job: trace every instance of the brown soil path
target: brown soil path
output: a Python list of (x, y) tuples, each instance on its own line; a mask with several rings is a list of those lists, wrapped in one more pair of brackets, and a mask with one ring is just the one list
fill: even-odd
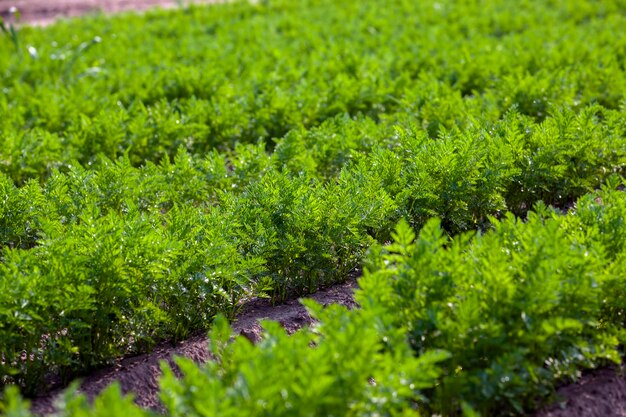
[(557, 403), (538, 412), (534, 417), (626, 417), (626, 376), (623, 370), (613, 367), (607, 367), (587, 373), (575, 383), (561, 387), (557, 392)]
[[(172, 356), (182, 356), (190, 358), (199, 363), (209, 361), (208, 341), (205, 335), (197, 335), (177, 345), (163, 344), (152, 353), (138, 356), (121, 359), (115, 365), (96, 372), (83, 379), (80, 391), (92, 398), (113, 382), (119, 382), (124, 392), (133, 394), (138, 404), (144, 407), (160, 410), (161, 406), (158, 397), (158, 380), (160, 373), (159, 363), (164, 360), (171, 362)], [(557, 403), (535, 413), (532, 417), (626, 417), (626, 375), (614, 366), (588, 372), (578, 382), (561, 387), (557, 392)], [(262, 319), (270, 319), (280, 322), (289, 334), (311, 323), (312, 319), (298, 300), (292, 300), (282, 305), (273, 306), (266, 300), (255, 300), (246, 306), (233, 325), (234, 334), (242, 335), (254, 342), (260, 341), (262, 330), (258, 322)], [(345, 283), (321, 290), (310, 297), (323, 305), (338, 304), (353, 308), (357, 306), (353, 295), (357, 285), (356, 278)], [(38, 414), (49, 414), (54, 412), (54, 399), (62, 392), (58, 390), (47, 395), (33, 400), (33, 410)]]
[(62, 18), (75, 17), (90, 13), (100, 12), (107, 13), (114, 13), (124, 11), (143, 11), (154, 7), (167, 8), (173, 8), (192, 3), (216, 3), (224, 0), (0, 0), (0, 15), (5, 19), (9, 18), (11, 8), (16, 7), (21, 15), (21, 22), (33, 25), (44, 26)]
[[(199, 363), (209, 361), (208, 340), (204, 334), (200, 334), (176, 345), (169, 343), (163, 344), (150, 354), (120, 359), (115, 365), (93, 373), (83, 379), (80, 391), (93, 399), (96, 395), (113, 382), (119, 382), (124, 393), (133, 393), (137, 404), (147, 408), (160, 409), (160, 403), (158, 399), (158, 378), (161, 373), (159, 364), (163, 359), (171, 362), (172, 356), (182, 356), (190, 358)], [(262, 319), (269, 319), (280, 322), (288, 333), (292, 333), (313, 321), (299, 300), (291, 300), (282, 305), (272, 306), (268, 300), (260, 299), (247, 304), (237, 318), (233, 325), (234, 334), (240, 334), (255, 342), (260, 341), (262, 330), (258, 322)], [(357, 286), (355, 277), (347, 282), (321, 290), (309, 297), (322, 305), (339, 304), (351, 308), (357, 307), (352, 294)], [(49, 414), (54, 412), (54, 400), (62, 390), (58, 390), (32, 400), (32, 410), (38, 414)]]

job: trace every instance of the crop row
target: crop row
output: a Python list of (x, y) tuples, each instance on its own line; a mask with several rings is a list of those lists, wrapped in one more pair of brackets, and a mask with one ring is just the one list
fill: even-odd
[[(230, 343), (230, 329), (224, 319), (218, 320), (210, 334), (210, 348), (215, 360), (200, 366), (187, 359), (178, 359), (182, 379), (164, 366), (165, 375), (161, 379), (161, 397), (169, 416), (230, 415), (314, 416), (350, 416), (485, 415), (515, 415), (534, 410), (554, 392), (554, 383), (579, 376), (579, 370), (621, 360), (621, 351), (626, 335), (624, 331), (626, 231), (626, 194), (610, 190), (620, 182), (616, 177), (600, 192), (583, 196), (567, 215), (539, 204), (524, 222), (511, 215), (500, 221), (493, 218), (492, 227), (485, 234), (465, 233), (449, 239), (436, 218), (427, 223), (416, 240), (413, 230), (402, 220), (395, 230), (392, 244), (371, 249), (357, 295), (361, 308), (352, 311), (336, 306), (324, 308), (310, 301), (306, 304), (320, 323), (288, 337), (277, 323), (265, 322), (266, 337), (256, 346), (241, 336)], [(60, 416), (107, 415), (150, 416), (154, 414), (123, 398), (115, 385), (100, 395), (92, 407), (85, 398), (69, 391), (61, 402)], [(29, 415), (26, 404), (10, 389), (4, 402), (6, 416)]]
[(55, 167), (65, 171), (74, 160), (88, 166), (101, 154), (113, 159), (126, 154), (134, 166), (174, 156), (181, 146), (193, 155), (232, 148), (238, 143), (256, 143), (262, 138), (269, 149), (290, 130), (312, 128), (340, 114), (363, 115), (377, 120), (400, 110), (416, 117), (416, 123), (434, 139), (453, 126), (466, 127), (474, 122), (495, 122), (513, 108), (539, 122), (565, 106), (576, 112), (594, 102), (614, 111), (624, 105), (626, 40), (615, 36), (625, 26), (622, 1), (502, 2), (493, 1), (480, 3), (384, 1), (359, 2), (316, 0), (294, 2), (273, 0), (252, 5), (241, 2), (213, 7), (189, 7), (177, 12), (152, 12), (145, 16), (127, 15), (111, 19), (93, 18), (58, 24), (44, 30), (24, 27), (18, 30), (19, 43), (17, 52), (8, 37), (0, 37), (0, 129), (1, 133), (0, 167), (20, 185), (30, 178), (47, 178)]
[[(401, 1), (344, 2), (312, 0), (298, 3), (283, 1), (236, 4), (61, 23), (45, 29), (19, 28), (17, 44), (0, 37), (0, 144), (0, 385), (17, 384), (30, 393), (43, 389), (46, 381), (67, 380), (125, 354), (146, 351), (161, 339), (181, 339), (193, 331), (207, 328), (218, 313), (232, 316), (246, 299), (263, 294), (280, 300), (342, 279), (361, 263), (371, 245), (389, 241), (400, 218), (419, 230), (435, 216), (449, 236), (486, 229), (510, 213), (523, 217), (539, 201), (563, 209), (624, 171), (626, 161), (625, 40), (614, 36), (625, 25), (621, 2), (564, 1), (554, 5), (532, 2), (463, 4)], [(475, 385), (451, 378), (437, 384), (441, 404), (457, 394), (485, 412), (485, 405), (464, 389)], [(417, 334), (421, 331), (408, 306), (378, 302), (387, 309), (406, 308), (389, 326)], [(420, 345), (415, 339), (410, 344), (420, 354), (431, 348), (448, 350), (455, 357), (455, 345)], [(526, 390), (509, 403), (513, 408), (527, 406)], [(404, 347), (398, 347), (402, 360), (417, 364)], [(375, 338), (381, 329), (362, 328)], [(444, 368), (446, 378), (457, 371)], [(384, 368), (390, 359), (380, 356)]]
[[(234, 314), (241, 301), (263, 292), (279, 299), (290, 293), (302, 293), (345, 278), (359, 263), (371, 243), (387, 241), (397, 220), (404, 217), (417, 229), (432, 217), (440, 217), (444, 228), (451, 234), (488, 227), (491, 215), (500, 217), (508, 209), (522, 214), (538, 200), (563, 206), (600, 184), (623, 167), (626, 154), (623, 135), (616, 132), (620, 113), (592, 106), (576, 116), (568, 111), (539, 123), (513, 112), (487, 130), (480, 128), (463, 131), (454, 128), (434, 141), (423, 130), (411, 128), (411, 122), (376, 125), (368, 152), (358, 152), (361, 125), (373, 125), (371, 121), (342, 117), (309, 132), (293, 132), (277, 143), (274, 153), (267, 155), (263, 145), (240, 145), (230, 157), (214, 152), (203, 158), (192, 157), (182, 149), (173, 160), (136, 168), (124, 157), (114, 161), (103, 158), (87, 170), (76, 164), (66, 173), (54, 172), (43, 186), (34, 180), (17, 188), (8, 176), (1, 176), (2, 200), (0, 231), (0, 299), (3, 383), (16, 382), (33, 389), (49, 371), (66, 378), (128, 352), (142, 351), (163, 338), (180, 339), (195, 329), (205, 328), (216, 313)], [(342, 142), (328, 138), (342, 131)], [(338, 172), (324, 180), (326, 171)]]

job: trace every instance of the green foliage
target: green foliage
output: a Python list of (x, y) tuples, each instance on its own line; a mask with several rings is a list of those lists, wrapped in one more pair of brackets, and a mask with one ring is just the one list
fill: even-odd
[[(223, 316), (216, 319), (208, 337), (212, 360), (202, 366), (182, 357), (176, 360), (176, 373), (163, 363), (160, 393), (167, 415), (373, 416), (462, 415), (466, 416), (521, 415), (533, 409), (552, 393), (556, 383), (577, 376), (581, 368), (594, 367), (610, 361), (621, 362), (619, 347), (626, 341), (623, 323), (623, 283), (624, 229), (621, 224), (626, 215), (626, 194), (606, 188), (579, 200), (575, 211), (565, 215), (539, 202), (524, 223), (510, 215), (501, 221), (493, 220), (491, 229), (482, 234), (461, 234), (452, 239), (445, 236), (438, 218), (427, 222), (418, 237), (406, 221), (401, 221), (392, 233), (393, 243), (372, 250), (356, 297), (362, 307), (351, 311), (339, 306), (323, 307), (311, 301), (304, 302), (317, 322), (289, 337), (277, 322), (262, 322), (266, 333), (256, 346), (244, 337), (231, 338), (231, 330)], [(69, 390), (59, 402), (59, 416), (101, 415), (112, 410), (124, 415), (152, 415), (121, 396), (115, 385), (99, 395), (93, 405)], [(3, 413), (8, 416), (31, 415), (15, 389), (5, 392)], [(610, 179), (611, 186), (621, 182), (616, 178)]]
[[(394, 113), (412, 115), (418, 127), (434, 139), (455, 127), (495, 123), (513, 108), (537, 124), (560, 113), (572, 118), (591, 105), (584, 119), (597, 114), (596, 133), (602, 141), (603, 112), (622, 110), (626, 80), (622, 66), (626, 41), (614, 37), (625, 24), (621, 1), (594, 2), (571, 0), (554, 4), (492, 1), (480, 3), (382, 1), (362, 2), (307, 0), (294, 4), (285, 0), (264, 3), (232, 2), (212, 8), (193, 6), (177, 11), (153, 11), (144, 16), (127, 14), (112, 18), (94, 16), (45, 28), (20, 27), (20, 46), (34, 52), (25, 60), (9, 46), (10, 38), (0, 38), (0, 83), (3, 87), (0, 160), (6, 172), (20, 185), (30, 178), (48, 178), (53, 168), (77, 162), (88, 165), (102, 153), (112, 160), (126, 154), (134, 167), (174, 156), (181, 146), (193, 155), (234, 148), (237, 143), (257, 143), (261, 138), (271, 150), (275, 139), (292, 136), (290, 146), (281, 148), (282, 157), (288, 157), (316, 134), (302, 133), (323, 125), (324, 140), (311, 147), (315, 154), (325, 156), (316, 169), (325, 174), (336, 173), (351, 151), (367, 145), (369, 133), (378, 130), (371, 122), (392, 122)], [(366, 117), (372, 121), (344, 127), (325, 122), (347, 114), (353, 118)], [(556, 127), (562, 135), (579, 135), (586, 141), (593, 132), (583, 119), (581, 133), (567, 126)], [(358, 132), (361, 138), (340, 139)]]
[[(10, 23), (7, 25), (2, 17), (0, 17), (0, 31), (5, 35), (10, 38), (17, 52), (20, 52), (19, 38), (15, 27), (13, 23)], [(18, 9), (11, 7), (10, 12), (13, 16), (16, 22), (19, 22), (20, 18), (20, 13)]]
[(0, 173), (0, 192), (3, 198), (0, 204), (0, 250), (5, 247), (12, 248), (29, 248), (34, 246), (39, 236), (38, 234), (46, 220), (48, 212), (47, 207), (48, 203), (41, 188), (35, 181), (31, 181), (21, 188), (16, 188), (11, 179)]
[[(55, 404), (58, 410), (55, 414), (60, 417), (76, 417), (122, 415), (133, 417), (149, 417), (159, 415), (153, 412), (139, 408), (133, 402), (131, 397), (124, 397), (118, 385), (114, 384), (104, 389), (100, 395), (91, 404), (88, 400), (85, 394), (79, 394), (77, 384), (74, 384), (56, 400)], [(29, 409), (30, 404), (20, 396), (19, 389), (14, 386), (9, 386), (3, 393), (0, 403), (0, 412), (3, 416), (10, 417), (29, 417), (33, 415)]]
[(379, 306), (392, 320), (390, 328), (406, 328), (416, 356), (434, 349), (446, 349), (452, 356), (444, 364), (444, 375), (435, 389), (427, 394), (432, 397), (431, 411), (440, 414), (454, 414), (461, 406), (473, 408), (485, 415), (518, 414), (536, 407), (538, 398), (546, 398), (552, 393), (556, 381), (577, 377), (581, 367), (594, 367), (609, 361), (621, 362), (618, 347), (623, 341), (623, 283), (624, 229), (622, 224), (626, 210), (626, 198), (622, 192), (605, 189), (597, 195), (588, 195), (581, 199), (575, 212), (564, 216), (539, 203), (524, 223), (510, 214), (500, 222), (493, 220), (493, 229), (483, 234), (462, 234), (452, 239), (445, 237), (439, 220), (430, 220), (415, 241), (413, 232), (406, 222), (401, 222), (396, 229), (393, 244), (373, 251), (369, 261), (369, 270), (359, 282), (363, 290), (359, 298), (364, 307)]
[(301, 331), (289, 337), (277, 323), (263, 322), (266, 333), (262, 341), (254, 347), (246, 338), (239, 337), (232, 343), (228, 343), (229, 331), (219, 328), (225, 324), (218, 322), (211, 334), (212, 352), (216, 360), (199, 368), (190, 360), (180, 358), (177, 362), (183, 374), (181, 380), (165, 367), (165, 377), (161, 379), (162, 399), (170, 416), (201, 415), (208, 412), (218, 415), (327, 416), (401, 416), (418, 415), (416, 407), (407, 407), (407, 402), (420, 397), (419, 390), (430, 386), (439, 373), (434, 364), (446, 358), (445, 353), (431, 353), (420, 358), (413, 358), (407, 344), (398, 343), (393, 350), (385, 349), (374, 319), (370, 312), (362, 311), (347, 312), (344, 308), (333, 306), (323, 310), (320, 306), (308, 303), (321, 323), (312, 329)]
[[(437, 364), (447, 358), (446, 352), (431, 352), (416, 359), (400, 333), (393, 344), (390, 339), (383, 339), (374, 311), (348, 311), (344, 308), (332, 306), (325, 309), (314, 303), (306, 303), (319, 322), (314, 328), (304, 329), (290, 336), (276, 323), (264, 321), (265, 332), (263, 341), (255, 346), (241, 336), (230, 343), (231, 330), (223, 317), (216, 320), (210, 335), (210, 351), (215, 360), (200, 366), (187, 359), (180, 358), (175, 361), (182, 378), (177, 377), (170, 368), (163, 364), (164, 375), (161, 379), (161, 398), (168, 415), (175, 416), (217, 415), (232, 416), (248, 415), (295, 416), (419, 416), (419, 405), (413, 400), (424, 399), (420, 393), (423, 389), (431, 387), (440, 373)], [(101, 393), (91, 406), (83, 395), (76, 395), (75, 388), (68, 390), (57, 403), (59, 416), (117, 415), (146, 416), (153, 414), (134, 405), (129, 398), (122, 398), (118, 387), (113, 385)], [(13, 388), (5, 392), (4, 409), (0, 409), (6, 416), (30, 416), (27, 407)]]
[[(369, 247), (371, 271), (362, 282), (378, 327), (362, 336), (380, 348), (380, 332), (407, 335), (417, 355), (437, 348), (452, 352), (437, 383), (413, 398), (403, 390), (404, 407), (463, 413), (520, 410), (551, 390), (555, 381), (604, 358), (616, 359), (613, 348), (624, 322), (623, 199), (608, 190), (576, 199), (603, 186), (617, 188), (626, 163), (625, 39), (614, 37), (626, 24), (622, 1), (503, 2), (385, 1), (278, 0), (251, 4), (245, 2), (61, 22), (45, 29), (1, 27), (9, 36), (0, 37), (0, 308), (0, 385), (18, 384), (28, 394), (45, 388), (40, 383), (56, 376), (65, 381), (123, 355), (147, 351), (160, 340), (185, 338), (192, 331), (208, 328), (217, 313), (232, 317), (246, 300), (262, 294), (278, 300), (344, 279), (361, 264)], [(302, 413), (328, 413), (330, 404), (345, 414), (395, 414), (400, 404), (381, 393), (380, 411), (365, 398), (379, 385), (355, 384), (354, 392), (329, 378), (322, 366), (317, 376), (359, 404), (311, 403), (300, 396)], [(258, 350), (236, 341), (237, 362), (223, 367), (234, 376), (266, 355), (284, 359), (285, 385), (299, 391), (294, 357), (265, 345)], [(291, 340), (269, 325), (270, 338), (306, 357), (308, 342), (321, 343), (311, 331)], [(389, 358), (365, 345), (362, 359), (388, 365)], [(233, 380), (214, 382), (238, 403)], [(576, 213), (558, 218), (537, 201)], [(336, 339), (334, 327), (343, 315), (328, 319), (327, 330)], [(366, 372), (356, 363), (344, 372), (362, 377)], [(360, 315), (346, 313), (345, 331)], [(288, 414), (280, 405), (268, 402), (269, 411)], [(254, 386), (268, 397), (276, 387)], [(425, 227), (415, 244), (411, 231)], [(339, 353), (328, 345), (314, 352)], [(176, 392), (192, 391), (182, 381)], [(405, 349), (391, 342), (384, 349)]]

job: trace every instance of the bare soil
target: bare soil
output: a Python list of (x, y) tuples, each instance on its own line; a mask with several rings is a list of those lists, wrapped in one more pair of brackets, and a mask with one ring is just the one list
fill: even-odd
[(151, 8), (175, 8), (182, 4), (201, 3), (213, 3), (220, 2), (220, 0), (126, 0), (0, 0), (0, 15), (5, 19), (10, 18), (10, 9), (15, 6), (21, 14), (21, 22), (33, 25), (44, 26), (63, 18), (76, 17), (91, 13), (115, 13), (125, 11), (144, 11)]
[[(143, 407), (161, 410), (161, 405), (158, 398), (158, 379), (161, 374), (159, 363), (167, 360), (171, 365), (173, 356), (188, 357), (198, 363), (209, 361), (208, 340), (205, 334), (200, 334), (178, 344), (164, 343), (151, 353), (127, 358), (122, 358), (113, 366), (94, 372), (83, 379), (79, 390), (91, 399), (116, 380), (120, 384), (124, 393), (132, 393), (137, 404)], [(268, 300), (258, 299), (247, 304), (232, 325), (235, 335), (241, 335), (254, 342), (258, 342), (262, 335), (262, 330), (258, 320), (267, 319), (278, 321), (290, 334), (303, 327), (312, 323), (312, 319), (302, 304), (296, 298), (281, 305), (272, 306)], [(351, 308), (357, 307), (352, 294), (357, 286), (355, 277), (347, 282), (321, 290), (309, 297), (322, 305), (339, 304)], [(32, 410), (38, 414), (50, 414), (54, 412), (54, 401), (63, 390), (57, 390), (32, 400)]]
[(615, 367), (607, 367), (590, 372), (575, 383), (561, 387), (557, 392), (557, 400), (555, 404), (536, 413), (534, 417), (626, 417), (626, 376), (623, 369)]

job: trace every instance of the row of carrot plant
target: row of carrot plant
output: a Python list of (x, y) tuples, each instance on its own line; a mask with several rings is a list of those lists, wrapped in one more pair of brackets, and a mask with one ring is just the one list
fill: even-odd
[[(278, 300), (291, 293), (303, 293), (346, 278), (372, 243), (387, 241), (398, 219), (405, 218), (417, 229), (436, 216), (449, 234), (485, 228), (491, 223), (490, 216), (502, 217), (507, 210), (522, 215), (539, 200), (565, 208), (578, 196), (598, 186), (624, 165), (624, 138), (611, 134), (613, 111), (590, 107), (576, 116), (568, 111), (537, 124), (514, 112), (485, 132), (484, 128), (453, 129), (435, 141), (409, 123), (378, 126), (378, 132), (394, 131), (390, 137), (383, 134), (367, 153), (348, 149), (349, 162), (333, 167), (335, 158), (314, 155), (317, 148), (325, 145), (327, 124), (303, 134), (293, 133), (277, 143), (275, 152), (267, 155), (263, 145), (238, 146), (231, 159), (217, 152), (198, 159), (181, 150), (174, 159), (135, 168), (125, 156), (115, 161), (103, 158), (87, 169), (76, 164), (68, 173), (55, 172), (42, 186), (34, 180), (19, 188), (5, 175), (0, 176), (4, 199), (0, 206), (1, 284), (0, 298), (3, 383), (17, 383), (36, 391), (47, 373), (59, 374), (65, 380), (126, 353), (144, 351), (163, 338), (181, 339), (192, 331), (207, 327), (216, 313), (233, 314), (244, 299), (266, 293)], [(356, 130), (365, 122), (342, 117), (329, 123), (332, 129)], [(320, 175), (315, 165), (338, 172), (328, 180)], [(289, 156), (295, 147), (300, 158)]]
[[(428, 221), (417, 237), (404, 219), (395, 228), (392, 243), (371, 248), (356, 296), (361, 308), (350, 311), (338, 306), (323, 307), (310, 301), (305, 304), (320, 323), (288, 336), (278, 323), (264, 322), (265, 336), (256, 346), (242, 336), (232, 341), (230, 329), (223, 317), (216, 321), (210, 333), (210, 349), (215, 359), (201, 366), (188, 359), (177, 359), (182, 378), (164, 365), (159, 394), (168, 416), (240, 415), (305, 416), (323, 415), (334, 416), (500, 415), (519, 415), (532, 411), (552, 398), (556, 383), (578, 378), (581, 369), (622, 362), (626, 297), (624, 286), (626, 246), (626, 193), (611, 190), (622, 181), (614, 177), (600, 192), (584, 195), (567, 215), (539, 203), (524, 222), (511, 215), (501, 220), (495, 219), (486, 233), (466, 232), (449, 239), (438, 218)], [(58, 402), (60, 416), (111, 415), (146, 416), (161, 415), (134, 405), (114, 384), (100, 395), (92, 405), (72, 388)], [(7, 416), (29, 416), (28, 407), (14, 387), (6, 392), (2, 412)]]
[[(50, 381), (64, 382), (126, 354), (149, 351), (160, 339), (178, 340), (211, 326), (215, 315), (231, 317), (248, 298), (265, 295), (278, 300), (345, 279), (354, 268), (367, 264), (359, 312), (314, 309), (323, 324), (289, 339), (270, 325), (270, 336), (258, 347), (218, 344), (228, 332), (222, 323), (214, 328), (215, 354), (224, 359), (199, 370), (186, 363), (187, 379), (165, 378), (163, 396), (171, 414), (247, 411), (251, 414), (319, 415), (411, 415), (417, 412), (522, 412), (552, 389), (554, 382), (604, 358), (617, 360), (620, 309), (621, 193), (604, 190), (599, 204), (587, 195), (607, 183), (616, 189), (626, 163), (626, 40), (614, 36), (626, 24), (621, 1), (506, 2), (382, 1), (273, 0), (202, 7), (63, 22), (44, 29), (21, 27), (8, 38), (0, 38), (0, 367), (0, 385), (17, 385), (27, 395), (47, 389)], [(267, 372), (285, 370), (284, 380), (262, 386), (269, 376), (257, 367), (266, 360)], [(68, 398), (67, 415), (86, 413), (80, 399)], [(19, 401), (9, 392), (9, 412), (19, 413)], [(196, 397), (197, 382), (216, 391)], [(114, 401), (123, 412), (148, 413)], [(541, 202), (573, 215), (553, 215)], [(414, 246), (410, 231), (425, 228)], [(113, 400), (109, 391), (94, 412)], [(395, 236), (396, 245), (379, 248)]]
[(539, 122), (565, 107), (577, 112), (594, 103), (615, 111), (624, 106), (626, 39), (614, 36), (624, 27), (623, 2), (614, 0), (600, 2), (573, 0), (554, 2), (466, 2), (438, 1), (410, 2), (401, 0), (357, 2), (321, 0), (299, 1), (274, 0), (254, 4), (235, 2), (210, 7), (190, 6), (174, 12), (151, 12), (142, 16), (128, 14), (113, 18), (88, 18), (59, 23), (46, 29), (19, 27), (17, 51), (9, 37), (0, 37), (0, 129), (2, 133), (1, 170), (21, 185), (31, 178), (47, 178), (55, 168), (67, 171), (75, 160), (88, 167), (101, 154), (113, 159), (126, 154), (134, 166), (174, 156), (181, 146), (192, 154), (204, 154), (215, 149), (232, 150), (236, 144), (265, 142), (267, 150), (274, 148), (274, 140), (294, 130), (313, 128), (338, 115), (365, 116), (377, 121), (399, 111), (414, 115), (416, 125), (434, 139), (450, 128), (496, 122), (513, 108)]

